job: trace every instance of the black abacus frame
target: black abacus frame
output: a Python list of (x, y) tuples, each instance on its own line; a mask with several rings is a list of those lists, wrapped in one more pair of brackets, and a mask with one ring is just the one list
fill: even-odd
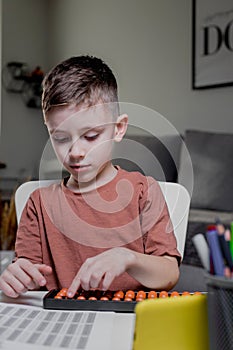
[(101, 300), (79, 300), (70, 298), (60, 299), (56, 299), (54, 298), (60, 290), (51, 290), (44, 296), (43, 301), (43, 307), (46, 309), (72, 310), (89, 311), (101, 311), (118, 312), (127, 313), (134, 312), (134, 309), (137, 303), (136, 301), (117, 301), (107, 300), (109, 301)]

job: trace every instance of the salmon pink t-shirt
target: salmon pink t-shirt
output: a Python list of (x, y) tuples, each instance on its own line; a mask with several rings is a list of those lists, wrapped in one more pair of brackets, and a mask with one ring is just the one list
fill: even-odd
[[(67, 178), (59, 183), (35, 190), (31, 195), (23, 211), (17, 233), (16, 242), (16, 258), (26, 258), (35, 263), (43, 263), (52, 267), (53, 273), (47, 277), (47, 289), (69, 287), (78, 270), (87, 258), (97, 255), (108, 249), (121, 246), (140, 253), (161, 256), (166, 255), (176, 257), (180, 262), (180, 256), (166, 204), (158, 182), (151, 177), (147, 177), (138, 172), (128, 172), (118, 167), (118, 173), (113, 180), (95, 190), (84, 193), (73, 192), (66, 187)], [(126, 289), (137, 289), (143, 286), (126, 272), (115, 278), (110, 287), (111, 290)]]

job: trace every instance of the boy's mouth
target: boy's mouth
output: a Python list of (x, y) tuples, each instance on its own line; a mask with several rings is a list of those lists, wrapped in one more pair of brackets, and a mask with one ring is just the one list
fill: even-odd
[(76, 171), (82, 171), (86, 170), (91, 166), (89, 165), (75, 164), (74, 165), (70, 165), (70, 168)]

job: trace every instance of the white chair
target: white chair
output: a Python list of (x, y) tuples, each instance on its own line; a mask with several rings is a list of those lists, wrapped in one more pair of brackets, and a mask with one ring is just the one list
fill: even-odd
[[(165, 198), (173, 225), (174, 231), (177, 241), (177, 246), (180, 253), (183, 258), (186, 236), (188, 219), (190, 202), (190, 197), (188, 191), (181, 185), (176, 183), (164, 182), (159, 182), (161, 188)], [(40, 180), (36, 181), (31, 181), (23, 183), (16, 191), (15, 196), (15, 201), (17, 221), (19, 222), (23, 209), (31, 193), (36, 189), (40, 187), (46, 187), (52, 183), (59, 182), (59, 180)]]
[(40, 187), (44, 187), (48, 186), (53, 183), (59, 182), (59, 180), (44, 180), (38, 181), (40, 180), (35, 180), (33, 181), (29, 181), (22, 184), (18, 187), (15, 193), (15, 205), (17, 221), (19, 223), (21, 216), (22, 212), (31, 193), (35, 190)]

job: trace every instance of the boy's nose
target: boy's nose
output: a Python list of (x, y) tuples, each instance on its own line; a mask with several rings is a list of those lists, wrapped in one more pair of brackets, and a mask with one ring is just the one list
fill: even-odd
[(78, 140), (74, 142), (70, 148), (69, 152), (69, 156), (72, 158), (82, 158), (84, 157), (86, 152), (84, 146), (83, 148), (82, 142), (79, 141), (81, 140)]

